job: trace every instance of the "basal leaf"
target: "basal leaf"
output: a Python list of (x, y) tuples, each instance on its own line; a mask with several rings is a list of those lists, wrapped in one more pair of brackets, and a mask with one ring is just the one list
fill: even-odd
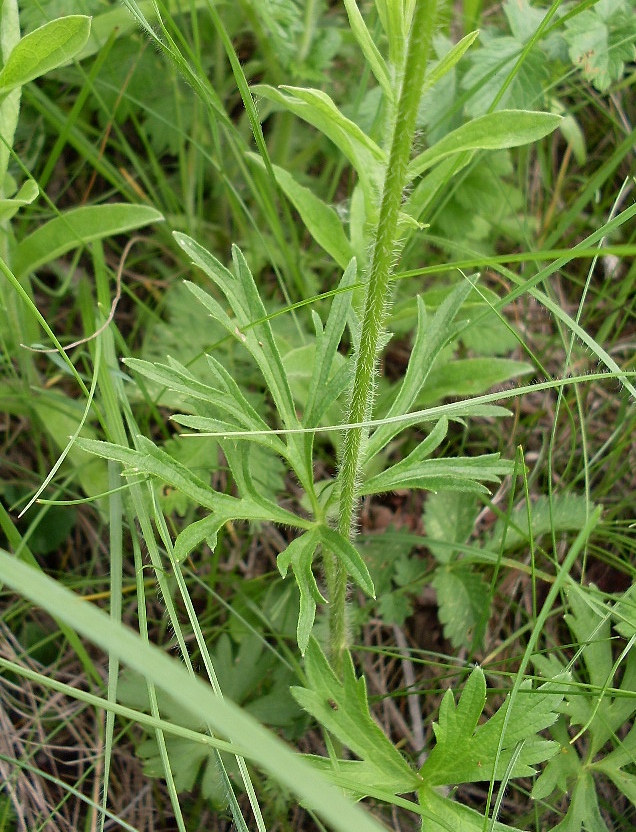
[(71, 250), (96, 240), (124, 233), (149, 224), (163, 221), (163, 216), (153, 208), (147, 206), (127, 204), (104, 204), (95, 206), (86, 206), (70, 210), (51, 220), (23, 239), (16, 248), (12, 264), (15, 277), (21, 277), (54, 260)]
[(82, 15), (73, 15), (52, 20), (21, 38), (11, 51), (0, 73), (0, 96), (4, 96), (11, 91), (48, 72), (71, 61), (80, 51), (88, 39), (90, 32), (90, 18)]
[[(421, 808), (428, 810), (425, 827), (426, 832), (483, 832), (484, 828), (492, 832), (521, 832), (515, 827), (511, 827), (498, 821), (489, 821), (479, 812), (451, 798), (440, 795), (436, 790), (425, 785), (418, 791)], [(439, 819), (437, 823), (430, 818), (431, 814)]]
[[(456, 543), (461, 545), (466, 542), (473, 531), (477, 510), (477, 501), (473, 498), (451, 492), (442, 492), (429, 495), (426, 501), (423, 517), (427, 542), (427, 546), (439, 563), (446, 564), (454, 558), (454, 553), (451, 543)], [(436, 546), (434, 540), (442, 542), (444, 546)]]
[(481, 645), (488, 616), (490, 598), (488, 585), (477, 571), (469, 565), (460, 562), (451, 566), (437, 567), (431, 583), (436, 592), (438, 605), (438, 615), (444, 629), (444, 635), (450, 641), (454, 648), (468, 648)]
[(384, 773), (386, 788), (397, 794), (411, 791), (419, 785), (420, 779), (376, 723), (370, 714), (364, 677), (357, 679), (349, 653), (345, 655), (342, 681), (338, 680), (316, 641), (311, 639), (305, 657), (305, 666), (308, 682), (307, 687), (293, 687), (292, 693), (297, 702), (364, 762), (371, 764), (375, 770)]
[(501, 737), (510, 699), (506, 700), (493, 717), (481, 725), (477, 724), (485, 705), (486, 683), (482, 668), (476, 667), (471, 674), (457, 704), (450, 689), (445, 695), (440, 708), (438, 725), (434, 725), (436, 744), (429, 757), (419, 771), (428, 786), (435, 786), (503, 779), (514, 754), (516, 758), (510, 776), (518, 777), (534, 775), (533, 765), (550, 757), (556, 752), (557, 744), (537, 737), (537, 732), (551, 726), (557, 718), (556, 710), (563, 698), (563, 694), (558, 692), (559, 683), (550, 682), (534, 690), (525, 681), (515, 699), (502, 742)]
[(555, 114), (520, 110), (500, 110), (474, 119), (453, 131), (412, 160), (408, 169), (408, 180), (412, 180), (440, 161), (454, 154), (476, 150), (493, 150), (516, 147), (537, 141), (552, 132), (559, 124), (561, 117)]

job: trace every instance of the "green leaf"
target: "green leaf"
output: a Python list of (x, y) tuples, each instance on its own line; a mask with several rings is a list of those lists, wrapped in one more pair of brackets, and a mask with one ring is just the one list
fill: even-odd
[(367, 567), (354, 545), (346, 538), (338, 532), (324, 525), (319, 528), (321, 541), (324, 547), (340, 559), (355, 582), (369, 596), (375, 598), (374, 586)]
[(436, 569), (431, 583), (436, 592), (438, 605), (438, 615), (443, 627), (445, 636), (455, 648), (463, 648), (480, 647), (483, 640), (488, 615), (490, 598), (489, 587), (480, 574), (469, 565), (461, 562), (451, 566), (440, 567)]
[(539, 140), (553, 131), (560, 123), (561, 117), (555, 114), (520, 110), (500, 110), (474, 119), (453, 131), (412, 160), (408, 168), (408, 181), (412, 180), (440, 161), (454, 154), (477, 150), (495, 150), (520, 146)]
[(370, 815), (344, 798), (339, 790), (330, 785), (304, 760), (242, 709), (225, 699), (220, 698), (204, 680), (190, 674), (180, 661), (170, 657), (162, 650), (144, 641), (137, 633), (117, 622), (93, 604), (82, 599), (49, 577), (22, 563), (4, 550), (0, 550), (0, 581), (58, 618), (106, 652), (116, 657), (173, 697), (181, 709), (219, 735), (230, 739), (237, 752), (242, 752), (296, 795), (303, 802), (311, 805), (325, 822), (339, 832), (381, 832), (385, 828)]
[(27, 179), (18, 192), (12, 198), (0, 199), (0, 222), (5, 222), (13, 217), (21, 207), (30, 204), (36, 199), (39, 194), (39, 189), (36, 183), (31, 179)]
[(266, 311), (250, 270), (240, 250), (235, 245), (232, 250), (236, 276), (223, 266), (213, 255), (191, 238), (175, 231), (174, 236), (178, 244), (191, 258), (214, 282), (225, 295), (236, 317), (231, 319), (216, 300), (194, 284), (187, 284), (190, 289), (220, 323), (249, 350), (259, 367), (285, 426), (289, 428), (299, 427), (292, 396), (278, 349)]
[[(477, 499), (453, 492), (441, 492), (427, 496), (423, 518), (428, 548), (440, 564), (446, 564), (453, 560), (455, 553), (452, 543), (464, 545), (473, 531), (477, 510)], [(435, 544), (436, 540), (443, 542), (443, 547)]]
[(372, 200), (380, 189), (386, 157), (384, 151), (353, 122), (345, 117), (327, 94), (319, 90), (282, 86), (283, 92), (265, 85), (257, 85), (252, 88), (253, 92), (289, 110), (318, 129), (336, 145), (354, 167), (364, 187), (368, 208), (372, 208)]
[(375, 76), (389, 102), (394, 101), (394, 93), (389, 70), (365, 24), (355, 0), (343, 0), (348, 15), (350, 27), (365, 57), (369, 67)]
[(305, 668), (307, 676), (307, 687), (292, 687), (292, 694), (299, 705), (318, 720), (320, 724), (330, 732), (373, 769), (375, 777), (383, 778), (384, 788), (394, 794), (404, 793), (412, 790), (420, 784), (420, 778), (410, 767), (393, 744), (385, 735), (370, 715), (364, 676), (357, 680), (349, 653), (345, 656), (342, 681), (338, 680), (316, 641), (311, 639), (305, 655)]
[(477, 493), (488, 493), (488, 489), (479, 481), (498, 483), (501, 477), (512, 473), (513, 467), (511, 462), (499, 459), (499, 454), (489, 454), (476, 457), (439, 458), (422, 460), (422, 444), (412, 452), (406, 458), (366, 481), (359, 492), (363, 495), (386, 492), (403, 488), (416, 488), (434, 491), (443, 490), (466, 491)]
[[(541, 49), (535, 46), (525, 56), (522, 64), (516, 68), (516, 63), (525, 47), (524, 43), (516, 37), (502, 36), (494, 36), (485, 29), (481, 34), (483, 47), (472, 52), (469, 57), (472, 66), (464, 75), (461, 84), (470, 97), (465, 106), (465, 113), (469, 116), (481, 116), (489, 110), (504, 84), (508, 83), (506, 90), (498, 105), (502, 109), (506, 108), (524, 110), (534, 106), (543, 100), (544, 91), (548, 78), (546, 55)], [(514, 79), (509, 83), (509, 76), (515, 66)]]
[(471, 808), (462, 804), (451, 798), (442, 796), (435, 790), (426, 786), (419, 788), (418, 794), (421, 807), (440, 819), (436, 825), (427, 819), (431, 816), (427, 814), (426, 832), (483, 832), (484, 828), (491, 832), (521, 832), (517, 828), (506, 825), (498, 821), (493, 822), (486, 819), (482, 814)]
[(585, 78), (598, 90), (602, 92), (607, 91), (613, 82), (621, 79), (625, 70), (625, 64), (635, 60), (636, 54), (636, 18), (631, 4), (619, 0), (611, 3), (600, 2), (565, 21), (564, 37), (569, 46), (569, 55), (574, 65), (580, 68)]
[[(510, 702), (509, 696), (493, 717), (481, 725), (477, 725), (486, 701), (486, 684), (483, 671), (477, 666), (471, 674), (456, 706), (452, 691), (447, 691), (441, 703), (438, 723), (434, 725), (436, 744), (420, 772), (427, 785), (434, 786), (494, 780), (500, 780), (507, 774), (512, 777), (526, 777), (535, 773), (532, 765), (547, 759), (556, 752), (557, 744), (537, 737), (537, 733), (553, 724), (557, 718), (556, 710), (564, 696), (557, 691), (562, 685), (553, 680), (533, 690), (529, 681), (523, 683), (513, 704), (502, 743), (501, 736)], [(510, 772), (506, 772), (514, 755), (516, 759)]]
[(163, 221), (163, 216), (153, 208), (146, 206), (123, 204), (105, 204), (96, 206), (88, 206), (70, 210), (51, 220), (21, 241), (16, 248), (12, 265), (15, 275), (19, 278), (54, 260), (69, 251), (92, 241), (124, 233), (149, 224)]
[(292, 541), (286, 549), (277, 556), (277, 565), (282, 577), (286, 575), (288, 569), (291, 565), (300, 593), (300, 609), (297, 628), (297, 642), (302, 655), (304, 655), (308, 645), (315, 617), (316, 603), (327, 603), (319, 590), (312, 570), (312, 563), (315, 552), (320, 542), (320, 535), (318, 529), (313, 529)]
[(416, 403), (416, 408), (423, 408), (448, 397), (456, 398), (477, 396), (485, 393), (496, 385), (503, 384), (522, 375), (527, 375), (535, 372), (535, 368), (527, 362), (489, 356), (482, 358), (452, 359), (445, 362), (440, 361), (430, 373), (427, 384), (418, 397)]
[[(392, 417), (408, 413), (415, 402), (420, 391), (424, 386), (436, 360), (444, 347), (455, 338), (464, 325), (464, 323), (452, 323), (473, 288), (473, 284), (469, 279), (458, 285), (439, 305), (432, 320), (428, 320), (427, 310), (424, 302), (418, 295), (417, 302), (417, 325), (416, 334), (407, 369), (399, 390), (395, 396), (386, 416)], [(403, 429), (399, 423), (380, 426), (370, 438), (366, 450), (366, 459), (369, 460), (376, 456), (389, 441)]]
[[(314, 239), (336, 262), (344, 270), (353, 256), (351, 245), (344, 231), (342, 221), (334, 209), (325, 203), (308, 188), (298, 183), (294, 177), (284, 169), (276, 165), (272, 165), (276, 181), (300, 215), (307, 229)], [(249, 153), (248, 158), (264, 167), (260, 155)]]
[[(535, 541), (544, 535), (552, 533), (561, 533), (567, 531), (577, 531), (584, 526), (594, 508), (583, 495), (573, 494), (557, 494), (551, 500), (541, 495), (530, 507), (530, 526), (532, 537)], [(526, 546), (531, 538), (528, 523), (528, 509), (524, 503), (515, 507), (511, 515), (498, 520), (489, 536), (485, 539), (484, 548), (494, 552), (508, 551), (520, 546)]]
[(0, 73), (0, 96), (4, 96), (12, 90), (22, 86), (34, 79), (72, 60), (77, 55), (88, 40), (91, 22), (89, 17), (81, 15), (73, 15), (52, 20), (21, 38), (11, 51)]

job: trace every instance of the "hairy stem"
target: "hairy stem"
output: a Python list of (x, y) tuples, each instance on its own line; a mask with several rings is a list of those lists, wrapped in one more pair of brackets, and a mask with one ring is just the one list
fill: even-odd
[[(427, 66), (437, 8), (439, 0), (418, 0), (412, 23), (398, 106), (395, 119), (367, 285), (359, 350), (356, 356), (352, 394), (346, 423), (357, 423), (367, 420), (372, 410), (374, 391), (374, 380), (381, 343), (393, 269), (400, 210), (414, 135), (418, 107)], [(344, 536), (353, 536), (356, 527), (358, 510), (358, 484), (368, 430), (353, 427), (345, 432), (340, 473), (340, 497), (339, 530)], [(343, 656), (347, 646), (346, 607), (347, 575), (341, 563), (335, 559), (326, 570), (330, 593), (330, 648), (334, 669), (340, 675)]]

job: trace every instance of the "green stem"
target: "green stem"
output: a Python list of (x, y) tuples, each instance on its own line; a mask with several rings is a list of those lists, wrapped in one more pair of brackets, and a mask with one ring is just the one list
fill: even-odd
[[(398, 222), (415, 130), (417, 113), (429, 56), (435, 19), (439, 0), (418, 0), (410, 32), (407, 56), (394, 126), (366, 292), (360, 346), (356, 357), (354, 379), (347, 423), (359, 423), (368, 419), (372, 409), (374, 393), (374, 378), (381, 346), (398, 234)], [(357, 523), (359, 482), (367, 434), (367, 429), (353, 428), (345, 431), (340, 474), (340, 501), (339, 532), (352, 537)], [(347, 647), (346, 609), (347, 575), (342, 563), (334, 558), (326, 569), (330, 593), (330, 650), (335, 671), (340, 675), (343, 657)]]

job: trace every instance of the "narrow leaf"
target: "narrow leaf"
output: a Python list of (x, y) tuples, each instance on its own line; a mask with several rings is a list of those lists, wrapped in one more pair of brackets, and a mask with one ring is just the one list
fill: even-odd
[(320, 526), (320, 532), (321, 542), (326, 548), (340, 559), (355, 582), (370, 596), (375, 598), (375, 592), (372, 580), (367, 567), (355, 546), (340, 533), (326, 526)]
[(350, 27), (365, 57), (370, 68), (388, 100), (393, 101), (394, 93), (388, 68), (366, 26), (355, 0), (343, 0), (348, 15)]
[(409, 165), (407, 174), (409, 182), (443, 159), (454, 154), (476, 150), (492, 150), (516, 147), (537, 141), (552, 132), (560, 123), (561, 117), (555, 114), (521, 110), (501, 110), (473, 119), (445, 136), (438, 142), (420, 154)]

